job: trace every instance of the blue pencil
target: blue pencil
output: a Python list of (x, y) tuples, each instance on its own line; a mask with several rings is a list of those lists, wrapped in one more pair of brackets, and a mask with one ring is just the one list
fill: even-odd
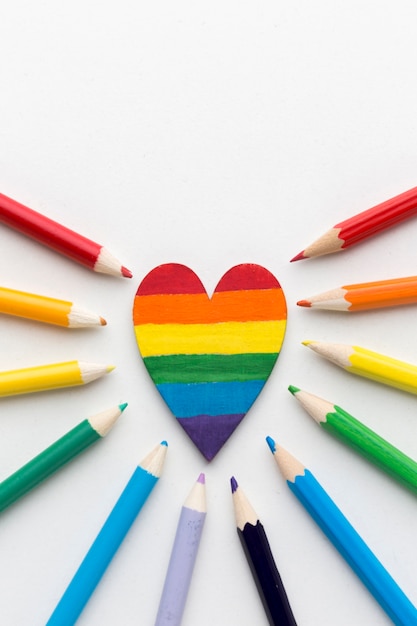
[(365, 585), (394, 623), (398, 626), (417, 626), (417, 610), (340, 510), (315, 478), (312, 473), (282, 447), (277, 447), (273, 439), (267, 436), (267, 442), (282, 474), (290, 488)]
[(77, 620), (131, 526), (151, 492), (161, 474), (168, 444), (164, 441), (151, 451), (143, 460), (135, 470), (103, 526), (48, 621), (46, 626), (72, 626)]

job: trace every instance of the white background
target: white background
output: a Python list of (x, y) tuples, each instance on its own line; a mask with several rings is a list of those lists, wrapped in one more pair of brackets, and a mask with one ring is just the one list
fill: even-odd
[[(143, 2), (20, 0), (0, 4), (0, 191), (103, 244), (135, 274), (132, 281), (97, 275), (4, 227), (0, 228), (1, 285), (69, 299), (106, 317), (106, 328), (72, 331), (5, 317), (0, 318), (0, 369), (5, 370), (72, 359), (115, 364), (112, 374), (83, 388), (1, 399), (0, 412), (0, 472), (4, 478), (83, 419), (124, 400), (130, 405), (111, 434), (0, 516), (0, 622), (6, 626), (44, 625), (139, 460), (162, 438), (170, 443), (164, 474), (79, 620), (80, 626), (153, 625), (180, 508), (199, 472), (206, 472), (209, 511), (183, 621), (184, 626), (268, 624), (236, 534), (228, 479), (234, 474), (263, 521), (299, 626), (385, 626), (390, 621), (287, 488), (264, 441), (269, 433), (310, 468), (411, 599), (416, 603), (416, 497), (316, 426), (286, 389), (290, 383), (339, 404), (411, 456), (417, 457), (417, 398), (345, 373), (301, 345), (304, 338), (353, 343), (417, 364), (416, 312), (414, 307), (352, 315), (309, 311), (295, 306), (298, 299), (351, 282), (416, 274), (417, 220), (411, 220), (339, 255), (290, 264), (289, 260), (335, 223), (417, 185), (416, 3), (412, 1), (217, 1)], [(288, 303), (287, 334), (278, 363), (256, 404), (211, 464), (206, 463), (167, 409), (147, 374), (136, 347), (131, 318), (133, 298), (141, 279), (154, 267), (167, 261), (190, 265), (211, 293), (221, 276), (234, 264), (254, 261), (271, 270), (282, 284)]]

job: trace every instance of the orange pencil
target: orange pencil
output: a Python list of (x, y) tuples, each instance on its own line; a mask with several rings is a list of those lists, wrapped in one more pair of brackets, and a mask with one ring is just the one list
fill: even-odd
[(366, 239), (417, 214), (417, 187), (412, 189), (343, 221), (337, 224), (292, 259), (294, 261), (320, 256), (341, 251), (348, 247)]
[(343, 311), (349, 312), (413, 304), (417, 304), (417, 276), (399, 278), (370, 282), (345, 285), (310, 297), (296, 302), (299, 306), (319, 309)]
[(0, 287), (0, 313), (70, 328), (78, 328), (98, 325), (102, 326), (106, 325), (106, 321), (100, 316), (94, 313), (81, 308), (70, 301), (62, 300), (46, 296), (40, 295), (9, 289), (4, 287)]

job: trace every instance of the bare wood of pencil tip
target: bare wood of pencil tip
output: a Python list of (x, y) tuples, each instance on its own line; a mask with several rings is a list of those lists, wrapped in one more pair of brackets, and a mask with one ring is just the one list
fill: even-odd
[(292, 262), (334, 253), (342, 251), (343, 241), (339, 236), (341, 229), (332, 228), (319, 238), (290, 260)]
[(298, 475), (304, 475), (306, 469), (304, 465), (299, 461), (284, 448), (277, 445), (275, 441), (270, 437), (268, 436), (266, 440), (283, 477), (288, 481), (294, 482)]
[(306, 340), (301, 343), (304, 345), (333, 363), (343, 368), (348, 367), (351, 365), (349, 358), (353, 353), (354, 351), (353, 347), (348, 345), (342, 344), (321, 342), (309, 340)]
[(129, 404), (124, 403), (117, 406), (107, 410), (101, 412), (89, 418), (89, 422), (91, 426), (101, 437), (105, 437), (112, 428), (120, 416)]
[(232, 476), (231, 480), (232, 494), (236, 525), (243, 532), (246, 522), (254, 526), (257, 524), (258, 518), (257, 514), (248, 500), (244, 492), (238, 487), (236, 479)]
[(161, 476), (168, 447), (167, 441), (163, 440), (156, 446), (143, 458), (138, 466), (145, 470), (149, 474), (157, 478)]
[(185, 501), (183, 505), (185, 507), (201, 513), (207, 512), (206, 496), (205, 481), (205, 474), (201, 472), (197, 480), (194, 484)]
[(340, 288), (336, 288), (308, 298), (297, 301), (297, 305), (301, 307), (310, 308), (323, 309), (328, 310), (349, 311), (350, 304), (344, 297), (346, 290)]
[(326, 415), (334, 410), (334, 404), (310, 393), (304, 391), (292, 385), (289, 385), (288, 389), (306, 411), (314, 420), (315, 422), (319, 424), (326, 421)]
[(115, 365), (103, 365), (94, 363), (90, 363), (79, 361), (79, 365), (82, 379), (85, 384), (94, 381), (102, 376), (111, 372), (115, 369)]
[(90, 326), (107, 326), (107, 321), (103, 317), (96, 314), (90, 312), (75, 305), (73, 305), (71, 311), (71, 312), (68, 316), (68, 328), (84, 328)]

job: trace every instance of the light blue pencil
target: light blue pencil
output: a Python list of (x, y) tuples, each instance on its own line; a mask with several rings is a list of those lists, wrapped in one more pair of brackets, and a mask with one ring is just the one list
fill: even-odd
[(48, 621), (46, 626), (72, 626), (77, 620), (131, 526), (151, 492), (161, 474), (168, 444), (164, 440), (146, 456), (135, 470), (103, 526)]
[(288, 485), (316, 522), (349, 564), (394, 623), (398, 626), (417, 626), (417, 610), (340, 510), (310, 471), (284, 449), (277, 446), (272, 438), (267, 437), (267, 442), (282, 474), (287, 481)]

